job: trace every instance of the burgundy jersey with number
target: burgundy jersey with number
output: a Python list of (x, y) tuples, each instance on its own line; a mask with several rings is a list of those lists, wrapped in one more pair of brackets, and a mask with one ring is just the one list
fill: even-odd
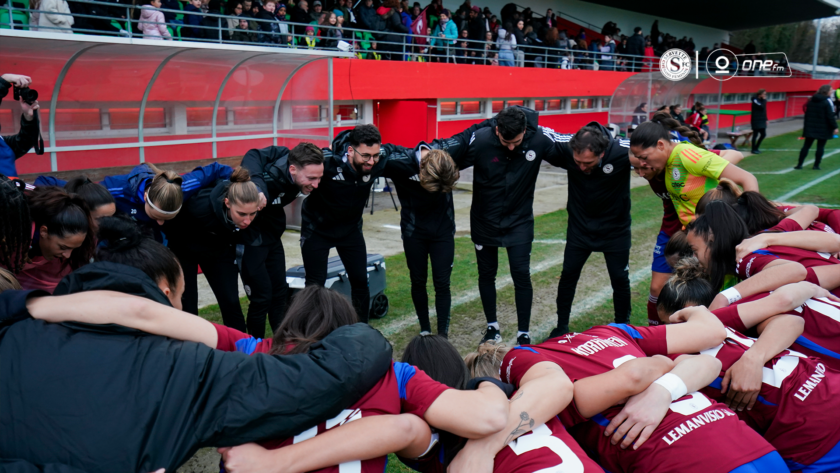
[[(823, 361), (817, 358), (811, 358), (792, 350), (785, 350), (766, 363), (763, 369), (763, 381), (758, 399), (752, 409), (737, 412), (738, 416), (754, 429), (776, 448), (785, 460), (790, 460), (802, 465), (810, 465), (828, 453), (840, 440), (840, 425), (833, 416), (825, 413), (840, 411), (840, 372), (827, 367)], [(720, 346), (701, 352), (718, 358), (722, 364), (720, 376), (702, 392), (713, 399), (722, 400), (726, 397), (721, 391), (721, 382), (727, 370), (757, 341), (728, 328), (728, 338)]]
[[(828, 367), (840, 371), (840, 304), (826, 298), (808, 299), (802, 306), (785, 313), (802, 317), (806, 321), (803, 333), (791, 347), (796, 350), (808, 356), (819, 357)], [(733, 329), (738, 332), (752, 335), (754, 331), (745, 327), (738, 313), (738, 307), (743, 304), (766, 297), (769, 293), (761, 293), (743, 299), (732, 305), (712, 311), (724, 325)]]
[(664, 180), (654, 179), (647, 181), (655, 195), (663, 201), (663, 216), (660, 230), (670, 237), (682, 228), (682, 224), (679, 219), (677, 212), (674, 206)]
[(495, 458), (493, 473), (530, 473), (542, 471), (552, 472), (603, 473), (603, 469), (589, 457), (567, 431), (559, 419), (555, 417), (543, 424), (533, 427), (531, 432), (521, 436), (512, 442), (498, 453)]
[(801, 263), (805, 268), (809, 268), (834, 264), (840, 264), (840, 261), (833, 257), (828, 253), (817, 252), (790, 247), (782, 246), (770, 246), (764, 249), (756, 251), (741, 259), (736, 265), (736, 273), (742, 279), (748, 278), (762, 271), (768, 264), (777, 259), (782, 259)]
[[(773, 451), (771, 446), (724, 405), (712, 401), (701, 393), (691, 393), (672, 403), (666, 416), (648, 440), (637, 450), (611, 445), (604, 432), (611, 419), (620, 412), (622, 406), (615, 406), (589, 419), (584, 418), (576, 409), (574, 402), (558, 416), (579, 443), (588, 451), (596, 452), (598, 461), (604, 469), (613, 473), (671, 472), (688, 473), (728, 472)], [(543, 361), (552, 361), (562, 367), (572, 381), (604, 373), (631, 359), (657, 354), (667, 354), (666, 326), (638, 327), (622, 324), (592, 327), (584, 333), (574, 333), (551, 339), (539, 345), (514, 348), (507, 354), (501, 367), (501, 380), (517, 384), (531, 366)]]
[[(431, 405), (448, 387), (433, 380), (421, 370), (409, 364), (398, 362), (392, 362), (392, 367), (375, 386), (357, 402), (332, 419), (304, 431), (292, 438), (276, 439), (262, 442), (263, 446), (269, 449), (275, 449), (301, 442), (333, 428), (363, 417), (409, 413), (422, 418)], [(216, 325), (219, 341), (216, 348), (225, 351), (238, 351), (250, 354), (267, 352), (270, 348), (271, 344), (243, 333), (221, 325)], [(386, 469), (387, 457), (383, 457), (362, 461), (350, 462), (316, 471), (322, 473), (382, 473)]]

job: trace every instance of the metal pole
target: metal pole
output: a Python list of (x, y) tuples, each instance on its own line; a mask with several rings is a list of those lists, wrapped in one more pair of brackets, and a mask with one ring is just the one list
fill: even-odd
[(127, 30), (129, 35), (129, 39), (133, 37), (133, 29), (131, 23), (131, 16), (130, 9), (127, 5), (126, 10), (126, 22)]
[(331, 56), (328, 60), (328, 102), (329, 112), (328, 121), (328, 133), (330, 144), (330, 146), (334, 137), (333, 121), (334, 105), (334, 92), (333, 87), (334, 83), (333, 74), (333, 59)]
[(217, 17), (218, 35), (219, 43), (222, 43), (222, 32), (221, 17)]
[(821, 29), (822, 18), (820, 18), (817, 23), (814, 50), (812, 71), (812, 79), (815, 77), (813, 77), (816, 73), (816, 70), (818, 59)]

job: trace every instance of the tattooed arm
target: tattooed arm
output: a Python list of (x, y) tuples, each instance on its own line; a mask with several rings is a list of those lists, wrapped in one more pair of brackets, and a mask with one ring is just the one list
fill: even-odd
[(534, 427), (544, 423), (563, 410), (572, 400), (574, 388), (568, 377), (559, 366), (551, 362), (541, 362), (532, 366), (521, 379), (519, 389), (510, 402), (510, 412), (507, 424), (500, 432), (481, 439), (469, 440), (450, 465), (448, 472), (490, 473), (493, 469), (493, 461), (496, 453), (520, 436), (530, 431)]

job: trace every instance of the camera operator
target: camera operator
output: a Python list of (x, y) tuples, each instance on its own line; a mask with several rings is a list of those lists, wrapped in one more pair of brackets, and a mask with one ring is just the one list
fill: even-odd
[[(0, 78), (0, 104), (13, 86), (17, 94), (23, 91), (19, 100), (22, 111), (21, 128), (17, 135), (0, 136), (0, 174), (12, 177), (17, 175), (15, 161), (23, 156), (34, 146), (38, 143), (39, 134), (39, 123), (36, 112), (39, 108), (36, 91), (27, 88), (32, 82), (30, 77), (16, 74), (3, 74)], [(35, 100), (28, 104), (27, 102), (34, 94)]]

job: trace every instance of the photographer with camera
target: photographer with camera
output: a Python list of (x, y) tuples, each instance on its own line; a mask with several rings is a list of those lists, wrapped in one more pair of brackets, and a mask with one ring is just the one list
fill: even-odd
[(17, 135), (0, 136), (0, 174), (8, 176), (18, 176), (15, 161), (25, 155), (33, 146), (37, 146), (36, 153), (43, 154), (43, 140), (39, 140), (40, 136), (39, 123), (37, 111), (39, 108), (37, 91), (28, 88), (32, 81), (30, 77), (16, 74), (2, 74), (0, 78), (0, 104), (11, 88), (14, 87), (14, 100), (19, 100), (22, 111), (21, 128)]

